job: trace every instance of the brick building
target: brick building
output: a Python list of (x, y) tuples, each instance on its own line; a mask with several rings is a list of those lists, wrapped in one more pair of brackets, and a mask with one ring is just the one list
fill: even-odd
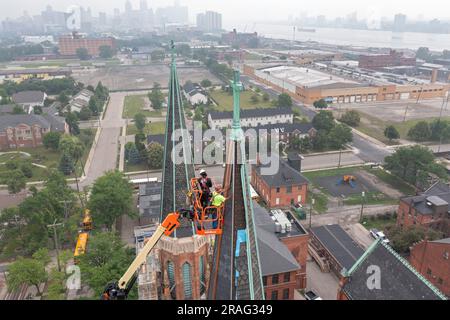
[(37, 115), (32, 114), (28, 115), (4, 115), (0, 117), (0, 150), (5, 150), (13, 148), (28, 147), (36, 147), (43, 144), (43, 136), (50, 131), (56, 131), (66, 133), (68, 133), (68, 126), (63, 118), (51, 115)]
[(397, 225), (401, 227), (406, 227), (416, 225), (420, 225), (443, 233), (446, 237), (450, 236), (450, 215), (449, 211), (450, 193), (450, 187), (446, 184), (439, 182), (437, 182), (424, 192), (418, 195), (401, 198), (398, 210), (397, 219)]
[(307, 200), (308, 181), (301, 173), (301, 161), (299, 160), (295, 161), (292, 157), (289, 161), (279, 158), (279, 170), (274, 175), (263, 175), (261, 169), (269, 166), (258, 164), (252, 166), (251, 179), (251, 183), (253, 187), (270, 208), (284, 207), (288, 207), (292, 204), (297, 203), (304, 205)]
[(93, 57), (98, 57), (100, 53), (100, 47), (105, 46), (109, 46), (112, 50), (116, 50), (116, 44), (115, 39), (111, 37), (107, 38), (85, 38), (80, 36), (76, 34), (61, 36), (58, 43), (60, 55), (67, 56), (76, 56), (78, 48), (83, 48), (87, 49), (89, 55)]
[(416, 271), (412, 266), (388, 245), (383, 243), (381, 240), (376, 240), (354, 264), (350, 269), (343, 270), (337, 295), (337, 300), (442, 300), (446, 300), (445, 295), (437, 288)]
[(394, 50), (391, 50), (389, 54), (382, 54), (360, 55), (359, 58), (359, 67), (369, 69), (378, 69), (386, 67), (399, 66), (416, 66), (416, 57), (410, 57), (406, 56), (402, 53)]
[(293, 300), (295, 290), (306, 289), (306, 265), (308, 250), (308, 245), (309, 235), (297, 219), (289, 212), (284, 212), (280, 210), (269, 212), (254, 201), (253, 203), (258, 241), (258, 246), (261, 263), (261, 268), (266, 299), (271, 300)]
[(409, 263), (434, 285), (450, 298), (450, 238), (440, 240), (432, 241), (425, 240), (415, 244), (410, 250)]

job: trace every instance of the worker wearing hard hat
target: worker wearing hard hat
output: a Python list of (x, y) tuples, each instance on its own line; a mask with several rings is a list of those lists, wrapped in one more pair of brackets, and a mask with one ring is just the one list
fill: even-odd
[(220, 210), (224, 203), (226, 199), (222, 194), (222, 186), (220, 185), (216, 185), (212, 197), (212, 206), (216, 208), (215, 209), (212, 213), (212, 219), (216, 219), (213, 222), (213, 229), (217, 229), (218, 225), (217, 216), (218, 218), (218, 210)]
[(203, 168), (200, 172), (200, 176), (197, 180), (200, 186), (200, 188), (202, 192), (201, 199), (202, 207), (204, 208), (208, 206), (209, 200), (211, 196), (211, 193), (210, 188), (212, 188), (212, 182), (210, 178), (207, 175), (206, 171)]

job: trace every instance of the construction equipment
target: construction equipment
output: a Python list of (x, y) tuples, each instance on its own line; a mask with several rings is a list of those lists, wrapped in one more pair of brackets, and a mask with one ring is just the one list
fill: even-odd
[(89, 239), (89, 233), (93, 228), (92, 218), (89, 209), (85, 209), (84, 211), (84, 215), (83, 220), (81, 224), (81, 229), (79, 232), (78, 236), (74, 253), (74, 263), (77, 264), (78, 262), (78, 257), (82, 255), (86, 252), (88, 239)]
[(127, 297), (137, 278), (137, 272), (142, 265), (146, 262), (147, 257), (163, 235), (170, 236), (180, 224), (180, 216), (186, 217), (190, 211), (186, 210), (181, 214), (177, 212), (168, 214), (164, 221), (160, 224), (154, 233), (137, 256), (119, 281), (108, 284), (102, 295), (102, 300), (125, 300)]
[(356, 177), (351, 175), (345, 175), (338, 181), (337, 185), (340, 185), (345, 183), (350, 185), (353, 189), (354, 188), (356, 187), (355, 180), (356, 182)]
[(197, 179), (193, 178), (190, 183), (191, 185), (191, 189), (188, 195), (190, 199), (193, 213), (193, 221), (195, 225), (196, 229), (196, 233), (199, 235), (218, 235), (222, 234), (223, 224), (223, 209), (224, 205), (219, 207), (213, 206), (209, 206), (203, 207), (202, 200), (203, 192), (200, 187)]

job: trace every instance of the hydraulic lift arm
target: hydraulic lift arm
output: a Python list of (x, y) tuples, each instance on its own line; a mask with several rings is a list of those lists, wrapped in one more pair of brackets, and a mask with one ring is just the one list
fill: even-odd
[(180, 224), (179, 217), (180, 219), (180, 213), (176, 212), (168, 214), (164, 221), (160, 224), (155, 232), (145, 245), (124, 274), (118, 282), (111, 283), (106, 287), (102, 296), (102, 300), (119, 300), (126, 299), (136, 280), (139, 268), (146, 262), (147, 257), (163, 235), (170, 236)]

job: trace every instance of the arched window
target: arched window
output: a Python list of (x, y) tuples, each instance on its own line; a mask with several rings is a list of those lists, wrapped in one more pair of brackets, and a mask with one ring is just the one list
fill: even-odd
[(200, 279), (200, 293), (201, 295), (205, 293), (206, 289), (205, 268), (205, 260), (203, 255), (201, 256), (200, 257), (199, 267)]
[(169, 287), (171, 297), (172, 299), (176, 299), (176, 289), (175, 291), (176, 286), (175, 279), (174, 266), (173, 262), (169, 261), (167, 264), (167, 271), (169, 280), (169, 284), (170, 288)]
[(191, 267), (189, 263), (187, 262), (185, 262), (182, 267), (183, 276), (184, 294), (184, 299), (192, 299), (192, 290), (191, 271)]

